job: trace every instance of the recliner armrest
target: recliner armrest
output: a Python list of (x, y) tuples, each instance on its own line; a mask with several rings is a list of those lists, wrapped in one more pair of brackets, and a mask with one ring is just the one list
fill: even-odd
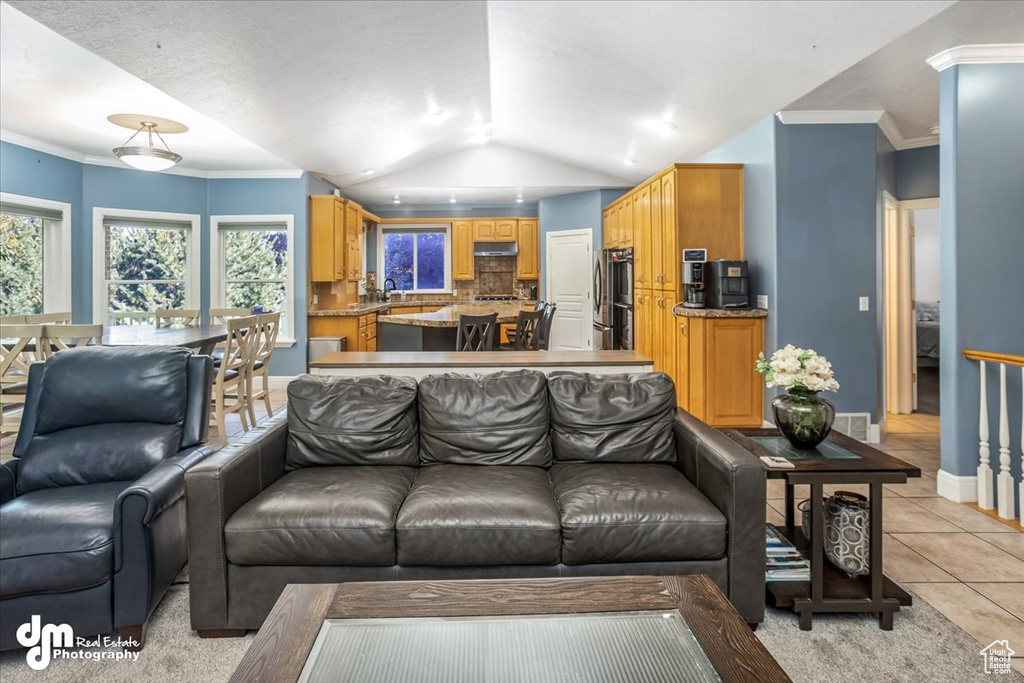
[(227, 606), (227, 560), (225, 552), (224, 527), (228, 519), (242, 506), (283, 475), (287, 440), (287, 411), (283, 411), (221, 449), (188, 472), (184, 478), (187, 498), (190, 611), (192, 627), (196, 630), (229, 628)]
[(727, 517), (728, 531), (727, 548), (729, 584), (727, 593), (732, 603), (748, 623), (761, 622), (764, 616), (765, 571), (766, 471), (760, 460), (716, 429), (680, 409), (677, 413), (674, 427), (677, 457), (676, 467)]
[(177, 455), (163, 461), (118, 495), (115, 512), (115, 528), (119, 524), (125, 501), (132, 496), (141, 497), (145, 504), (145, 513), (138, 521), (144, 524), (150, 523), (154, 517), (184, 496), (184, 473), (214, 452), (209, 447), (197, 446), (180, 451)]
[(17, 472), (18, 460), (13, 460), (8, 462), (0, 463), (0, 505), (14, 499), (17, 495)]

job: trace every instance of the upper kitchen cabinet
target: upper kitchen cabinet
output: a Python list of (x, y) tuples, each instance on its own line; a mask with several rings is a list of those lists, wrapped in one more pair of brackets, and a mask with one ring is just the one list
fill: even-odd
[(362, 253), (363, 235), (363, 217), (361, 207), (353, 202), (344, 200), (332, 195), (310, 195), (310, 280), (314, 282), (353, 281), (363, 277)]
[(452, 221), (452, 280), (475, 280), (474, 245), (474, 238), (475, 234), (473, 221)]
[(534, 280), (539, 279), (539, 225), (537, 219), (519, 219), (517, 229), (517, 244), (518, 248), (517, 263), (517, 278), (521, 280)]
[(518, 221), (514, 219), (499, 219), (495, 221), (493, 241), (498, 242), (517, 242)]
[(479, 241), (495, 241), (495, 222), (492, 218), (485, 220), (472, 220), (473, 232), (473, 238), (474, 242)]

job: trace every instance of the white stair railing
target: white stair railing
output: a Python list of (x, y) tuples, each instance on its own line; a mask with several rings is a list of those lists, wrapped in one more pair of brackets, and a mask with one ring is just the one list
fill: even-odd
[[(1009, 405), (1007, 394), (1007, 366), (1018, 366), (1022, 367), (1022, 396), (1021, 465), (1024, 472), (1024, 356), (969, 350), (964, 350), (966, 359), (979, 361), (980, 380), (979, 421), (979, 462), (977, 470), (978, 505), (982, 509), (998, 509), (999, 518), (1014, 519), (1016, 515), (1016, 501), (1020, 501), (1024, 507), (1024, 474), (1015, 487), (1011, 469), (1011, 443), (1008, 413)], [(992, 470), (990, 462), (989, 422), (987, 386), (987, 365), (990, 361), (999, 365), (999, 408), (998, 427), (999, 449), (998, 455), (999, 467), (998, 476)]]

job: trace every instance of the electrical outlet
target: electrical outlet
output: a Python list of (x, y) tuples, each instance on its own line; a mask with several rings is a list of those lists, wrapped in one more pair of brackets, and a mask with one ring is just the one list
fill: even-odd
[(314, 294), (312, 298), (313, 302), (312, 300), (313, 305), (317, 305), (318, 303), (318, 295)]
[(762, 309), (768, 309), (768, 295), (757, 295), (757, 308)]
[(861, 312), (870, 311), (869, 304), (869, 297), (859, 297), (859, 309)]
[(457, 297), (458, 295), (458, 290), (457, 288), (453, 288), (452, 293), (453, 297)]

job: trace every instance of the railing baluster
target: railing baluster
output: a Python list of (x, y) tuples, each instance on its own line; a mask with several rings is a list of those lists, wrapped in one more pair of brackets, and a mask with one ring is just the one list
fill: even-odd
[(1010, 441), (1006, 384), (1006, 364), (999, 364), (1000, 374), (999, 441), (999, 455), (1000, 471), (997, 478), (998, 504), (998, 515), (1005, 519), (1011, 519), (1015, 517), (1015, 510), (1013, 478), (1010, 472)]
[(986, 361), (980, 361), (980, 393), (979, 416), (979, 465), (977, 469), (978, 504), (981, 509), (995, 509), (994, 496), (993, 473), (990, 464), (989, 433), (989, 424), (987, 400), (986, 373)]

